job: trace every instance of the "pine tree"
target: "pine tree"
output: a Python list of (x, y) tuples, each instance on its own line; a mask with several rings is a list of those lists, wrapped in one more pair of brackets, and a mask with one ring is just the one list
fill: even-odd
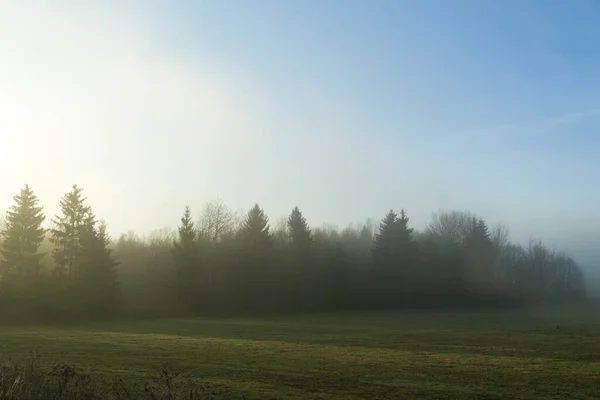
[(198, 248), (198, 232), (192, 219), (190, 207), (186, 205), (178, 231), (178, 238), (173, 244), (173, 255), (176, 271), (176, 280), (174, 290), (182, 305), (187, 306), (189, 310), (196, 311), (200, 306), (201, 286), (205, 283), (201, 275)]
[(38, 254), (38, 249), (44, 239), (45, 231), (41, 226), (45, 219), (42, 209), (38, 204), (39, 200), (29, 186), (27, 184), (18, 194), (13, 197), (15, 204), (11, 206), (6, 216), (6, 221), (1, 233), (2, 240), (1, 245), (1, 251), (4, 259), (3, 268), (3, 273), (31, 274), (35, 274), (40, 270), (39, 262), (43, 254)]
[(397, 221), (398, 227), (399, 238), (407, 242), (413, 240), (412, 236), (413, 234), (413, 229), (408, 227), (409, 219), (405, 211), (406, 210), (401, 209), (400, 217)]
[(244, 243), (251, 246), (260, 248), (269, 247), (273, 244), (273, 238), (270, 232), (270, 227), (268, 222), (268, 218), (264, 212), (256, 203), (253, 208), (249, 211), (245, 220), (242, 225), (240, 232), (242, 239)]
[(390, 252), (395, 245), (395, 241), (396, 235), (395, 233), (398, 221), (397, 215), (392, 209), (386, 215), (380, 224), (379, 231), (375, 236), (375, 240), (376, 252), (380, 253), (385, 252)]
[(273, 306), (270, 296), (274, 291), (275, 282), (269, 278), (273, 272), (272, 248), (274, 243), (274, 239), (271, 233), (268, 218), (259, 205), (255, 204), (253, 208), (249, 210), (239, 232), (240, 245), (238, 253), (238, 259), (234, 270), (235, 278), (234, 290), (238, 292), (239, 300), (246, 310), (262, 310)]
[(112, 256), (108, 248), (109, 240), (106, 233), (106, 224), (102, 221), (99, 225), (90, 206), (85, 205), (85, 199), (82, 195), (82, 189), (73, 184), (72, 191), (64, 195), (60, 203), (62, 214), (53, 220), (55, 226), (51, 231), (51, 241), (54, 245), (53, 256), (57, 269), (58, 275), (62, 283), (61, 288), (63, 311), (78, 314), (82, 316), (106, 316), (115, 311), (118, 303), (119, 292), (116, 273), (117, 262)]
[(412, 290), (417, 281), (414, 269), (417, 259), (417, 244), (412, 235), (412, 229), (408, 227), (409, 219), (405, 212), (401, 209), (400, 217), (391, 209), (381, 222), (379, 232), (375, 237), (375, 247), (372, 251), (374, 269), (375, 285), (374, 292), (375, 304), (384, 305), (396, 304), (406, 301), (402, 297)]
[(494, 257), (494, 248), (489, 229), (486, 223), (481, 219), (474, 218), (472, 224), (472, 228), (466, 240), (464, 251), (465, 255), (467, 279), (473, 285), (477, 286), (486, 285), (492, 281)]
[(0, 233), (1, 238), (0, 249), (4, 258), (0, 278), (0, 307), (3, 315), (10, 318), (37, 317), (41, 316), (47, 302), (44, 275), (40, 273), (40, 260), (43, 255), (37, 252), (43, 240), (45, 232), (41, 225), (45, 219), (42, 208), (38, 206), (38, 199), (27, 184), (14, 198), (15, 204), (11, 206), (6, 215), (6, 221)]
[(400, 217), (391, 209), (380, 224), (379, 232), (375, 236), (375, 249), (373, 249), (373, 254), (375, 267), (398, 268), (404, 268), (415, 261), (417, 246), (416, 242), (413, 237), (413, 230), (408, 227), (409, 219), (404, 210), (401, 210)]
[(72, 191), (64, 195), (60, 202), (60, 208), (63, 215), (57, 216), (53, 219), (54, 227), (51, 231), (51, 243), (55, 246), (52, 253), (56, 266), (57, 270), (60, 274), (65, 273), (69, 276), (76, 274), (76, 259), (81, 249), (80, 239), (85, 230), (89, 228), (91, 211), (90, 207), (85, 205), (85, 199), (82, 195), (82, 189), (76, 185), (72, 185)]
[(194, 223), (192, 219), (190, 207), (186, 205), (183, 215), (181, 219), (181, 224), (178, 228), (179, 235), (178, 240), (174, 243), (175, 251), (178, 252), (188, 252), (196, 247), (197, 241), (196, 241), (198, 234)]
[(477, 254), (481, 256), (491, 257), (494, 248), (489, 229), (486, 223), (481, 219), (474, 219), (473, 222), (472, 228), (469, 235), (466, 240), (466, 247), (469, 252)]
[(298, 253), (306, 255), (310, 249), (313, 241), (311, 232), (305, 219), (297, 206), (292, 211), (288, 219), (287, 223), (290, 235), (291, 243), (296, 249)]
[(81, 230), (81, 235), (79, 239), (80, 247), (76, 260), (78, 272), (75, 278), (75, 290), (79, 293), (82, 300), (82, 311), (88, 315), (99, 316), (108, 316), (116, 311), (119, 301), (119, 287), (116, 268), (119, 264), (113, 256), (109, 247), (110, 241), (107, 234), (105, 221), (96, 222), (95, 216), (90, 211)]

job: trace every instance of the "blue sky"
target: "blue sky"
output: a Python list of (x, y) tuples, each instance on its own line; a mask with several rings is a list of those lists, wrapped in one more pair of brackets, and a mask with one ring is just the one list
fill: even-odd
[[(288, 116), (294, 119), (296, 93), (306, 87), (313, 88), (323, 98), (353, 115), (360, 127), (341, 134), (345, 140), (355, 142), (370, 155), (367, 162), (389, 166), (389, 177), (377, 182), (386, 198), (375, 203), (398, 207), (410, 202), (411, 190), (419, 192), (417, 197), (427, 196), (427, 190), (400, 187), (404, 176), (415, 173), (396, 159), (408, 158), (419, 169), (439, 168), (426, 175), (434, 175), (426, 183), (449, 180), (451, 184), (439, 191), (440, 200), (428, 202), (444, 208), (443, 199), (447, 192), (456, 199), (451, 207), (473, 207), (501, 219), (503, 196), (513, 206), (522, 204), (527, 211), (539, 203), (541, 218), (551, 217), (560, 211), (573, 213), (568, 217), (584, 217), (600, 199), (593, 184), (599, 176), (595, 156), (600, 138), (596, 133), (600, 116), (600, 3), (592, 0), (567, 4), (561, 1), (500, 2), (448, 1), (257, 1), (185, 2), (161, 11), (159, 20), (177, 20), (162, 38), (177, 51), (204, 55), (226, 65), (234, 65), (269, 93)], [(283, 146), (295, 137), (283, 131), (277, 133)], [(382, 187), (399, 182), (395, 190)]]
[[(595, 232), (598, 225), (600, 125), (600, 1), (356, 1), (268, 1), (181, 1), (80, 3), (64, 1), (49, 7), (40, 2), (34, 11), (13, 1), (1, 22), (0, 34), (15, 40), (0, 44), (0, 56), (11, 61), (0, 66), (0, 85), (10, 88), (0, 93), (0, 126), (9, 155), (0, 160), (1, 176), (11, 172), (0, 192), (0, 208), (7, 208), (11, 195), (27, 182), (39, 192), (51, 215), (61, 195), (76, 181), (83, 187), (98, 214), (105, 217), (114, 234), (130, 228), (142, 232), (175, 224), (186, 203), (199, 211), (204, 202), (219, 198), (234, 208), (248, 208), (257, 200), (275, 221), (298, 204), (312, 224), (327, 222), (342, 225), (373, 217), (379, 219), (389, 208), (406, 208), (418, 228), (438, 209), (469, 209), (494, 222), (504, 221), (519, 241), (533, 235), (558, 243)], [(29, 144), (39, 143), (33, 154)]]

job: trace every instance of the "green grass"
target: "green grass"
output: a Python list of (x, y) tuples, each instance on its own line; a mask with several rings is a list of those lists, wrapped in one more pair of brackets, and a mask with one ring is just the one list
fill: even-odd
[(33, 349), (49, 364), (58, 362), (71, 364), (101, 378), (121, 377), (130, 380), (146, 380), (167, 363), (194, 380), (225, 390), (242, 394), (249, 399), (307, 399), (311, 398), (370, 399), (595, 399), (600, 398), (600, 319), (592, 309), (554, 309), (543, 310), (476, 312), (437, 311), (318, 315), (276, 318), (151, 320), (64, 326), (0, 326), (0, 358), (24, 357)]

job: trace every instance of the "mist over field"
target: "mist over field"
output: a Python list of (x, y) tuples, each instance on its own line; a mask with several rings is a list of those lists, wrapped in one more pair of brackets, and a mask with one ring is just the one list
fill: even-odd
[(242, 399), (589, 399), (598, 397), (600, 262), (600, 134), (600, 3), (596, 0), (561, 1), (395, 0), (329, 0), (85, 1), (0, 0), (0, 396), (1, 400)]

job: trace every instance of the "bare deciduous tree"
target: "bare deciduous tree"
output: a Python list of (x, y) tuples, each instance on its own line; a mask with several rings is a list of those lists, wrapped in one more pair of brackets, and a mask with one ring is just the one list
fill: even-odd
[(500, 256), (499, 255), (506, 251), (507, 246), (510, 244), (509, 235), (509, 230), (507, 226), (501, 223), (494, 226), (491, 231), (491, 239), (496, 255)]
[(426, 233), (444, 238), (457, 245), (462, 245), (472, 230), (473, 222), (477, 217), (474, 213), (467, 211), (440, 211), (433, 214), (429, 223), (426, 228)]
[(277, 220), (275, 224), (274, 223), (273, 235), (277, 244), (281, 245), (285, 245), (289, 243), (290, 238), (289, 233), (288, 221), (286, 217), (282, 217)]
[(201, 216), (197, 224), (199, 232), (199, 236), (204, 240), (214, 243), (220, 242), (224, 237), (232, 234), (236, 228), (236, 214), (234, 213), (225, 205), (219, 200), (206, 203)]

